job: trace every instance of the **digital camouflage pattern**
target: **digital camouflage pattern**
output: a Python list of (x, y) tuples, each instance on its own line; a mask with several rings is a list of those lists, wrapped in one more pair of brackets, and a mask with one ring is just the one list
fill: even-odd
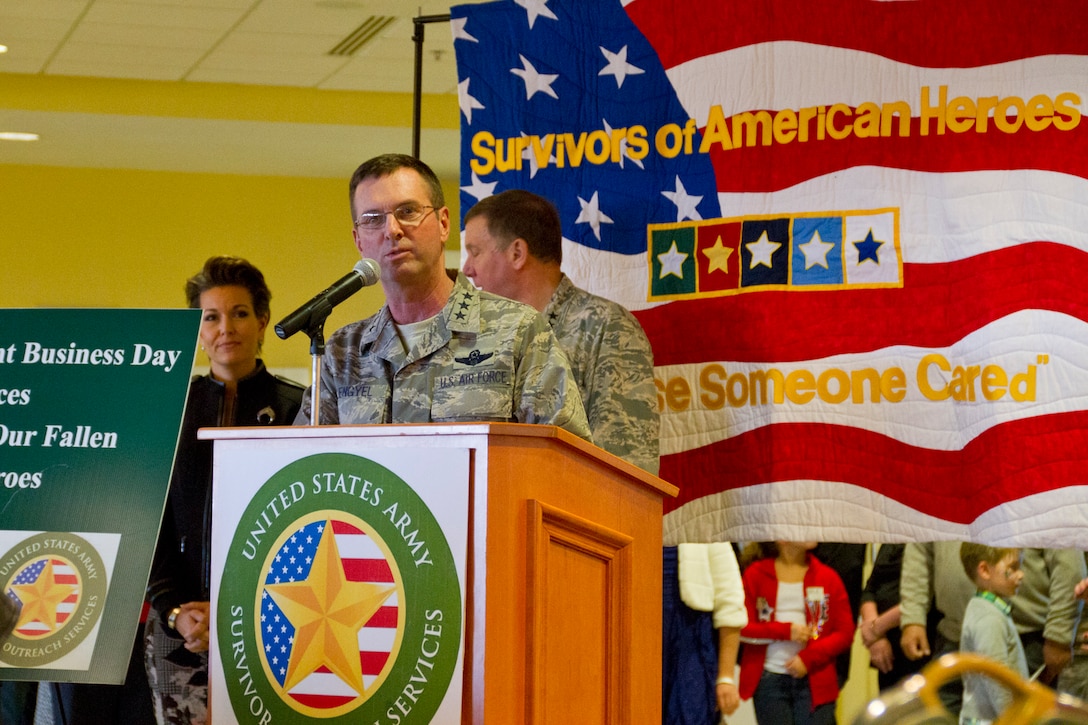
[(600, 447), (656, 475), (659, 469), (659, 415), (656, 390), (653, 380), (653, 358), (651, 346), (637, 319), (622, 305), (579, 289), (564, 275), (543, 313), (568, 357), (581, 393), (594, 443)]
[[(448, 422), (514, 422), (556, 425), (591, 441), (589, 425), (566, 355), (562, 352), (544, 318), (529, 306), (478, 290), (459, 272), (447, 303), (439, 314), (427, 322), (407, 352), (386, 305), (370, 318), (339, 328), (328, 340), (322, 363), (320, 424), (358, 424)], [(310, 393), (308, 389), (295, 423), (310, 421)]]

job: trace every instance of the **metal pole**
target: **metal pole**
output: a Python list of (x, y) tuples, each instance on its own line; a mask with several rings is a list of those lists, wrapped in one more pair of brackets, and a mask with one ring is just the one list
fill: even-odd
[(415, 45), (414, 78), (412, 135), (412, 154), (415, 159), (420, 159), (421, 102), (422, 86), (422, 65), (423, 45), (425, 37), (424, 24), (438, 22), (449, 22), (451, 15), (439, 15), (418, 16), (412, 19), (414, 24), (413, 41)]
[(311, 404), (310, 425), (316, 426), (320, 425), (321, 385), (320, 377), (322, 366), (322, 360), (325, 349), (325, 342), (323, 330), (325, 318), (322, 318), (319, 323), (307, 332), (311, 339)]

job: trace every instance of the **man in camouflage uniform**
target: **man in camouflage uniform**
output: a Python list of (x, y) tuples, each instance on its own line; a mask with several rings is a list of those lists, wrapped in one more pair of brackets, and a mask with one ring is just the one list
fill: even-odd
[(465, 249), (467, 253), (463, 271), (482, 289), (529, 304), (544, 314), (569, 359), (584, 403), (595, 444), (656, 475), (659, 469), (659, 422), (651, 345), (635, 317), (621, 305), (577, 288), (561, 270), (562, 236), (558, 212), (548, 200), (524, 190), (509, 190), (479, 201), (465, 215)]
[[(444, 245), (450, 230), (449, 214), (438, 179), (428, 166), (408, 155), (388, 154), (367, 161), (354, 172), (349, 188), (356, 246), (362, 256), (378, 260), (386, 303), (373, 317), (340, 328), (328, 341), (321, 374), (320, 423), (328, 424), (506, 421), (557, 425), (590, 441), (585, 412), (567, 360), (544, 319), (529, 307), (476, 290), (463, 275), (450, 276), (444, 268)], [(310, 395), (308, 391), (295, 423), (310, 421)]]

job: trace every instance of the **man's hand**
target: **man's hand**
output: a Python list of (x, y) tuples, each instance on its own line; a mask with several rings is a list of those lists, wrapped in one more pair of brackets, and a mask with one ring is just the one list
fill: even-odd
[(908, 624), (903, 627), (900, 641), (900, 645), (907, 657), (912, 660), (918, 660), (928, 656), (931, 654), (930, 646), (925, 626), (916, 624)]
[(1061, 672), (1071, 660), (1072, 656), (1071, 646), (1067, 646), (1059, 642), (1044, 638), (1043, 648), (1044, 670), (1038, 678), (1041, 684), (1053, 685)]

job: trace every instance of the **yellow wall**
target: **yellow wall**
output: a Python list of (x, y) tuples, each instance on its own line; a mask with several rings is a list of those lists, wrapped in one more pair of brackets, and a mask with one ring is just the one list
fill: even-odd
[[(271, 320), (275, 322), (347, 272), (359, 258), (352, 241), (347, 198), (348, 168), (343, 179), (264, 177), (0, 165), (0, 307), (184, 307), (184, 279), (199, 270), (205, 258), (214, 254), (234, 254), (247, 258), (263, 271), (273, 294)], [(303, 333), (281, 342), (270, 329), (265, 341), (264, 358), (272, 369), (309, 368), (309, 341)], [(334, 310), (325, 327), (326, 335), (348, 322), (374, 312), (382, 302), (380, 287), (365, 289)], [(457, 220), (457, 188), (449, 185), (446, 192), (452, 219)]]
[[(18, 165), (5, 162), (0, 145), (0, 307), (184, 307), (183, 283), (213, 253), (244, 256), (263, 270), (272, 292), (273, 324), (351, 269), (358, 257), (352, 241), (346, 189), (351, 172), (365, 158), (346, 159), (342, 178), (273, 177)], [(352, 124), (410, 128), (413, 97), (408, 93), (362, 93), (262, 86), (69, 77), (0, 73), (0, 109), (42, 111), (325, 124)], [(309, 342), (303, 333), (283, 342), (269, 329), (263, 355), (271, 369), (310, 369)], [(456, 94), (426, 94), (421, 99), (424, 128), (457, 129), (460, 120)], [(383, 301), (379, 287), (364, 290), (337, 308), (325, 325), (326, 336), (346, 323), (374, 312)], [(459, 219), (457, 179), (444, 184), (452, 219)], [(455, 232), (449, 245), (456, 248), (459, 238)], [(206, 359), (198, 354), (197, 365), (206, 365)]]
[[(3, 85), (0, 107), (28, 110), (194, 118), (325, 124), (354, 124), (411, 128), (413, 98), (411, 93), (355, 92), (272, 86), (252, 86), (219, 83), (155, 81), (7, 73), (0, 72), (0, 81)], [(421, 117), (425, 128), (457, 128), (459, 124), (458, 98), (453, 94), (422, 94), (421, 99)]]

